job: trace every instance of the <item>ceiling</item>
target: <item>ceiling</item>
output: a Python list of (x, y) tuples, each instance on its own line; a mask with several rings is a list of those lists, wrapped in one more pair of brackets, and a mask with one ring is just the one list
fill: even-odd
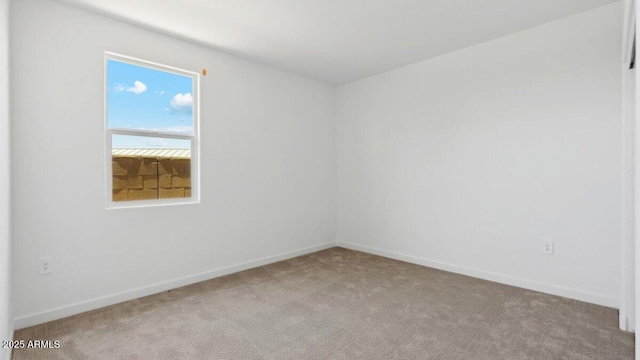
[(158, 30), (254, 61), (330, 84), (342, 84), (397, 68), (610, 3), (616, 0), (179, 0), (61, 0), (68, 3)]

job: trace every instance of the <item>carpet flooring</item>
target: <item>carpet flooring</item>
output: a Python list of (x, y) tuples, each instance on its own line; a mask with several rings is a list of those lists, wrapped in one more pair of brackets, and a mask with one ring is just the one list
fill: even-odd
[(633, 359), (634, 336), (617, 329), (617, 310), (446, 272), (340, 248), (334, 248), (115, 305), (17, 331), (15, 340), (60, 340), (60, 349), (15, 349), (13, 359), (274, 359), (472, 359), (476, 360), (561, 359), (587, 359), (612, 360)]

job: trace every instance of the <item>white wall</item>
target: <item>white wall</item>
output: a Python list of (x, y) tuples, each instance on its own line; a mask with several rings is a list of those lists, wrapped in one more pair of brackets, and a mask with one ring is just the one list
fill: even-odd
[[(9, 0), (0, 0), (0, 340), (11, 340), (13, 331), (12, 297), (11, 288), (11, 254), (10, 223), (10, 193), (9, 189), (10, 177), (9, 110)], [(9, 359), (10, 355), (9, 349), (0, 349), (0, 360)]]
[[(337, 241), (348, 246), (477, 276), (616, 307), (620, 304), (622, 204), (621, 199), (621, 3), (613, 4), (337, 88), (338, 151)], [(547, 238), (555, 240), (555, 256), (542, 254), (542, 240)]]
[(622, 157), (623, 162), (622, 193), (622, 213), (623, 219), (621, 253), (622, 274), (620, 312), (620, 328), (624, 330), (635, 331), (635, 223), (635, 158), (634, 154), (635, 148), (635, 70), (630, 69), (633, 52), (633, 46), (635, 39), (635, 5), (633, 0), (622, 0), (623, 16), (622, 43), (622, 137), (623, 150)]
[[(335, 88), (51, 1), (50, 0), (12, 1), (12, 17), (13, 195), (15, 254), (16, 327), (21, 327), (262, 263), (257, 260), (286, 253), (290, 256), (334, 242), (335, 170), (334, 118)], [(209, 75), (201, 81), (202, 204), (194, 205), (106, 211), (104, 201), (103, 54), (107, 50), (196, 71), (207, 67)], [(36, 258), (46, 255), (53, 256), (53, 275), (37, 276)], [(54, 161), (62, 156), (65, 162)]]
[(635, 180), (635, 105), (636, 71), (629, 68), (629, 63), (624, 63), (622, 75), (623, 83), (623, 122), (622, 126), (623, 146), (623, 177), (622, 200), (623, 222), (621, 251), (622, 261), (622, 279), (620, 313), (620, 328), (624, 330), (635, 331), (635, 188), (634, 184)]

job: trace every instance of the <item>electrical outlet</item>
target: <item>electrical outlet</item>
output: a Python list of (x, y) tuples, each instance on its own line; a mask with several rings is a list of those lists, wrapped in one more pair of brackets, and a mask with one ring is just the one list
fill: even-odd
[(554, 242), (551, 240), (544, 240), (543, 243), (543, 252), (544, 254), (553, 255), (554, 253)]
[(52, 257), (40, 257), (42, 258), (38, 258), (38, 269), (39, 275), (49, 274), (53, 272), (53, 270)]
[(323, 223), (323, 218), (321, 217), (319, 217), (317, 218), (316, 227), (322, 227)]

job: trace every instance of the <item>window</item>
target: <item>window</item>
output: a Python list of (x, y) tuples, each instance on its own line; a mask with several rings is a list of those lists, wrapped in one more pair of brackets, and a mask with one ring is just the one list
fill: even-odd
[(166, 204), (193, 203), (199, 201), (199, 188), (198, 127), (199, 123), (198, 104), (199, 74), (111, 53), (105, 53), (105, 100), (107, 207), (111, 208)]

